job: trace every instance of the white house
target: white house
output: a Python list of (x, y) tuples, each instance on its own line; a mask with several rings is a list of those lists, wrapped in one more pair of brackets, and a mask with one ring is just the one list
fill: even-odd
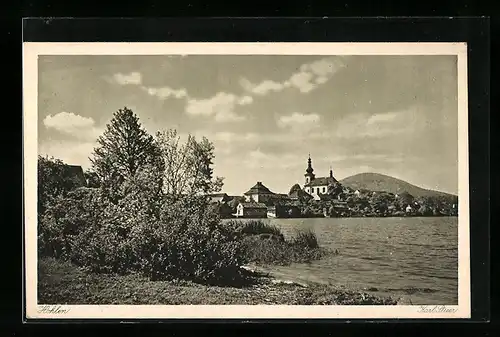
[(249, 218), (267, 218), (267, 211), (268, 209), (266, 205), (262, 203), (252, 202), (245, 202), (243, 203), (239, 203), (237, 207), (237, 212), (235, 215), (236, 217)]

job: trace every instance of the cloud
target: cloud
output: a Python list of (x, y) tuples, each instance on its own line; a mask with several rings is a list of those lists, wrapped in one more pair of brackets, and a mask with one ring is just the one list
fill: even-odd
[(64, 111), (54, 115), (49, 115), (43, 119), (43, 123), (46, 128), (53, 129), (61, 133), (71, 136), (72, 138), (87, 139), (94, 140), (101, 134), (103, 130), (95, 126), (95, 121), (91, 118), (78, 115), (71, 112), (64, 112)]
[(307, 131), (311, 129), (319, 126), (320, 116), (314, 113), (308, 114), (296, 113), (289, 115), (280, 116), (278, 120), (278, 126), (281, 128), (291, 128), (298, 131), (302, 130)]
[(304, 159), (302, 155), (293, 153), (284, 153), (279, 155), (266, 153), (259, 148), (249, 152), (243, 161), (243, 165), (248, 168), (252, 169), (261, 168), (286, 169), (288, 168), (304, 166)]
[(186, 108), (186, 113), (192, 116), (213, 116), (216, 122), (221, 122), (242, 121), (246, 117), (235, 114), (234, 109), (239, 105), (246, 105), (251, 103), (253, 99), (248, 98), (248, 96), (239, 97), (231, 93), (220, 92), (210, 98), (206, 99), (189, 99)]
[(143, 78), (141, 72), (132, 72), (128, 74), (118, 73), (114, 74), (111, 78), (107, 78), (108, 81), (122, 85), (133, 85), (140, 86), (141, 89), (147, 92), (150, 96), (154, 96), (162, 100), (172, 97), (179, 99), (184, 98), (189, 96), (185, 88), (175, 89), (167, 86), (157, 87), (149, 87), (142, 85)]
[(312, 73), (302, 71), (294, 74), (290, 77), (289, 81), (293, 87), (297, 88), (300, 92), (305, 93), (309, 92), (315, 88), (316, 86), (315, 84), (311, 82), (313, 75)]
[(43, 156), (50, 156), (59, 159), (68, 164), (73, 165), (81, 165), (85, 169), (90, 168), (90, 161), (89, 159), (96, 144), (95, 142), (67, 141), (68, 140), (60, 141), (53, 140), (39, 144), (39, 154)]
[(243, 105), (247, 105), (253, 103), (253, 98), (250, 96), (243, 96), (238, 100), (238, 104)]
[(251, 90), (254, 94), (261, 95), (265, 95), (269, 93), (270, 92), (278, 92), (282, 90), (286, 87), (290, 85), (285, 82), (284, 84), (269, 80), (266, 80), (253, 87)]
[(348, 154), (336, 156), (328, 160), (334, 162), (346, 162), (350, 163), (357, 162), (371, 162), (369, 163), (378, 162), (382, 162), (386, 163), (388, 162), (395, 163), (402, 162), (408, 158), (387, 153), (386, 154), (380, 153), (369, 153), (365, 154)]
[(218, 141), (225, 142), (230, 142), (236, 139), (237, 138), (235, 133), (231, 132), (220, 132), (216, 133), (214, 138)]
[(328, 81), (328, 77), (320, 76), (321, 77), (317, 77), (315, 80), (315, 83), (318, 84), (323, 84), (327, 82)]
[(335, 135), (340, 138), (382, 137), (408, 134), (418, 132), (423, 128), (428, 127), (427, 122), (421, 118), (422, 116), (414, 106), (406, 110), (376, 114), (371, 116), (363, 113), (352, 114), (342, 119), (337, 123), (337, 127), (335, 131)]
[(382, 113), (373, 115), (368, 119), (367, 124), (374, 124), (388, 122), (394, 121), (398, 116), (398, 113), (392, 112), (388, 112), (390, 113)]
[(306, 72), (312, 72), (315, 76), (327, 78), (332, 75), (345, 66), (345, 62), (344, 57), (338, 56), (333, 57), (329, 57), (318, 60), (307, 64), (303, 64), (300, 68), (301, 71)]
[(187, 90), (183, 88), (181, 89), (173, 89), (167, 86), (154, 88), (156, 87), (146, 87), (142, 86), (142, 89), (146, 91), (149, 95), (158, 97), (159, 99), (164, 100), (170, 97), (173, 97), (179, 99), (183, 98), (188, 97), (188, 95)]
[(63, 111), (53, 116), (49, 115), (42, 121), (46, 127), (53, 128), (63, 132), (68, 129), (81, 128), (85, 128), (92, 127), (95, 123), (92, 118), (83, 117), (79, 115), (69, 112), (65, 112)]
[(302, 64), (297, 72), (293, 73), (289, 78), (282, 82), (278, 82), (267, 79), (257, 84), (253, 84), (247, 78), (240, 79), (240, 84), (245, 91), (258, 95), (266, 95), (272, 92), (279, 92), (287, 88), (295, 88), (303, 93), (307, 93), (313, 90), (319, 85), (326, 83), (335, 73), (346, 66), (346, 64), (343, 56), (335, 56), (321, 59), (310, 63)]
[(230, 142), (237, 142), (241, 143), (250, 142), (257, 140), (261, 137), (257, 134), (252, 132), (243, 133), (239, 133), (224, 131), (220, 131), (222, 132), (217, 132), (210, 138), (212, 138), (216, 141), (229, 143)]
[(132, 72), (128, 74), (118, 73), (117, 73), (113, 75), (113, 80), (117, 83), (121, 85), (130, 85), (128, 84), (135, 85), (140, 85), (142, 82), (142, 77), (141, 73), (137, 72)]

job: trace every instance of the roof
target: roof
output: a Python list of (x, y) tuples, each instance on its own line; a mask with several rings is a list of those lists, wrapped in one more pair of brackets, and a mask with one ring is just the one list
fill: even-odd
[(306, 192), (301, 189), (292, 192), (289, 197), (292, 199), (306, 198), (308, 199), (312, 198), (312, 196)]
[(266, 205), (262, 203), (248, 202), (243, 202), (239, 204), (246, 208), (256, 208), (258, 209), (263, 208), (267, 209), (267, 207)]
[(68, 174), (79, 180), (82, 184), (82, 185), (86, 185), (86, 181), (84, 173), (82, 167), (78, 165), (65, 165), (65, 169), (66, 169)]
[(267, 187), (262, 184), (262, 182), (257, 182), (256, 185), (255, 185), (246, 192), (244, 193), (245, 195), (258, 194), (274, 194), (274, 193), (270, 191)]
[(209, 198), (213, 201), (222, 201), (222, 202), (230, 200), (230, 197), (225, 193), (217, 193), (213, 194), (210, 194), (206, 196)]
[(212, 194), (208, 194), (209, 197), (220, 197), (229, 196), (225, 193), (216, 193)]
[(305, 184), (305, 186), (313, 187), (316, 186), (327, 186), (332, 183), (339, 182), (333, 177), (319, 177), (310, 181), (309, 183)]

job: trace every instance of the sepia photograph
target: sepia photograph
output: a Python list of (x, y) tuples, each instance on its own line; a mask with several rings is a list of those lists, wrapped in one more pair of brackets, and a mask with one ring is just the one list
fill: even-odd
[(26, 297), (28, 317), (37, 318), (150, 318), (285, 318), (470, 318), (466, 45), (457, 43), (367, 43), (264, 43), (153, 43), (147, 44), (73, 43), (24, 43), (24, 128)]

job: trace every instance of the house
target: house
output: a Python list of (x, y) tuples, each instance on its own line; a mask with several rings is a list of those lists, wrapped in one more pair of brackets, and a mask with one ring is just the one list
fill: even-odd
[(216, 193), (214, 194), (209, 194), (208, 196), (210, 203), (225, 203), (231, 200), (231, 197), (229, 196), (225, 193)]
[(300, 207), (297, 206), (292, 204), (283, 205), (277, 204), (278, 205), (268, 206), (267, 209), (267, 215), (268, 217), (277, 218), (292, 218), (299, 217), (301, 214)]
[(246, 192), (244, 194), (246, 202), (252, 202), (252, 201), (257, 203), (267, 201), (270, 197), (274, 195), (274, 193), (272, 192), (265, 186), (260, 181)]
[(267, 218), (268, 208), (265, 204), (257, 202), (242, 202), (238, 204), (236, 214), (233, 214), (237, 217), (246, 218)]
[(281, 194), (275, 193), (271, 191), (259, 181), (254, 186), (244, 193), (246, 203), (247, 202), (252, 202), (263, 203), (268, 206), (271, 206), (277, 204), (281, 204), (286, 202), (290, 200), (287, 194)]
[(405, 210), (407, 214), (410, 213), (414, 212), (413, 211), (413, 207), (412, 209), (411, 205), (407, 205), (406, 209)]
[(214, 206), (221, 218), (225, 219), (226, 218), (230, 218), (233, 216), (232, 213), (232, 209), (227, 203), (223, 202), (224, 203), (212, 203), (213, 207)]
[(317, 199), (320, 194), (326, 194), (328, 191), (328, 186), (331, 184), (338, 183), (338, 181), (334, 178), (332, 170), (330, 168), (330, 175), (327, 177), (316, 177), (314, 173), (314, 169), (312, 167), (312, 163), (310, 155), (308, 159), (308, 164), (305, 175), (305, 184), (303, 190)]
[(78, 165), (66, 165), (64, 166), (66, 173), (65, 171), (65, 175), (69, 177), (75, 182), (77, 188), (78, 187), (86, 187), (87, 185), (87, 181), (84, 174), (82, 167)]
[(309, 200), (313, 198), (310, 194), (301, 189), (300, 190), (296, 190), (291, 193), (288, 197), (290, 200), (295, 201), (299, 200), (301, 201), (305, 201)]

